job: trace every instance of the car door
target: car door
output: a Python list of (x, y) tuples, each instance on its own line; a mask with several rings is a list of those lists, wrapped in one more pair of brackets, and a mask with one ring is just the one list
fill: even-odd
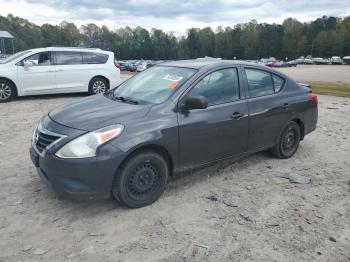
[(83, 57), (81, 52), (73, 51), (53, 51), (55, 61), (56, 77), (56, 83), (58, 91), (62, 93), (69, 92), (88, 92), (88, 83), (90, 80), (90, 75), (89, 64), (83, 64)]
[(46, 94), (55, 93), (56, 86), (55, 79), (55, 66), (53, 65), (52, 56), (51, 52), (40, 52), (29, 56), (17, 63), (17, 72), (19, 84), (21, 89), (25, 95), (34, 94)]
[(230, 68), (223, 68), (209, 73), (197, 82), (184, 97), (180, 99), (180, 103), (188, 96), (204, 96), (208, 102), (208, 107), (205, 109), (199, 109), (187, 110), (178, 113), (179, 133), (179, 155), (182, 166), (186, 168), (229, 156), (239, 154), (246, 151), (248, 134), (248, 109), (246, 100), (240, 100), (240, 88), (237, 68), (232, 67)]
[(249, 96), (248, 100), (249, 112), (249, 134), (248, 151), (254, 151), (270, 147), (276, 144), (278, 136), (287, 120), (290, 119), (289, 102), (288, 95), (283, 93), (283, 86), (285, 82), (284, 78), (274, 73), (256, 68), (246, 67), (244, 69)]

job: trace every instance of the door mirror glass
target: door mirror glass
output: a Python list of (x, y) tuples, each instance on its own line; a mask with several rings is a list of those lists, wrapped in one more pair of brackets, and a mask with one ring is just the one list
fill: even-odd
[(208, 107), (208, 103), (207, 99), (203, 96), (189, 96), (185, 98), (184, 104), (187, 110), (188, 109), (204, 109)]

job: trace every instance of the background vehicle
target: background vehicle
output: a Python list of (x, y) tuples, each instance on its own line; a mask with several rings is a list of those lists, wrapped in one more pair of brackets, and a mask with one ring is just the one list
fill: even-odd
[(147, 69), (148, 67), (149, 69), (152, 65), (150, 61), (141, 61), (137, 66), (137, 72), (141, 72)]
[(128, 70), (128, 63), (123, 61), (118, 61), (120, 62), (115, 62), (119, 65), (119, 69), (122, 71), (124, 71)]
[(120, 81), (120, 71), (114, 63), (114, 53), (95, 49), (69, 48), (55, 47), (28, 50), (17, 53), (4, 60), (0, 64), (0, 102), (8, 102), (16, 96), (63, 93), (88, 92), (91, 94), (98, 94), (106, 91), (111, 87), (115, 87)]
[[(317, 96), (311, 93), (310, 89), (293, 81), (289, 77), (265, 67), (249, 63), (208, 60), (192, 60), (163, 63), (136, 75), (104, 95), (89, 97), (51, 111), (39, 124), (34, 133), (31, 151), (31, 157), (41, 176), (45, 181), (49, 181), (60, 195), (72, 198), (97, 198), (112, 195), (128, 207), (140, 207), (154, 202), (163, 192), (168, 176), (181, 170), (204, 165), (217, 160), (269, 149), (279, 158), (289, 158), (295, 153), (301, 140), (316, 128), (317, 118)], [(102, 112), (98, 115), (91, 112)]]
[(314, 63), (314, 64), (319, 65), (323, 65), (330, 64), (330, 61), (327, 59), (322, 58), (318, 57), (319, 58), (312, 58), (312, 59)]
[(346, 64), (350, 64), (350, 56), (347, 56), (343, 57), (343, 62)]
[(290, 67), (295, 67), (299, 64), (295, 61), (297, 60), (293, 60), (286, 62), (287, 66)]
[(343, 64), (343, 60), (338, 56), (332, 56), (330, 61), (331, 61), (332, 64), (339, 65)]

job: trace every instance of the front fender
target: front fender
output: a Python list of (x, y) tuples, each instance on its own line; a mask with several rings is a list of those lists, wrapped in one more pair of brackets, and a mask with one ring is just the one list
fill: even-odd
[(129, 125), (126, 125), (123, 134), (112, 142), (112, 145), (118, 148), (124, 152), (128, 155), (136, 150), (146, 146), (157, 146), (167, 151), (172, 158), (174, 162), (177, 162), (178, 156), (178, 129), (177, 116), (175, 112), (170, 112), (166, 114), (154, 114), (153, 119), (139, 121)]

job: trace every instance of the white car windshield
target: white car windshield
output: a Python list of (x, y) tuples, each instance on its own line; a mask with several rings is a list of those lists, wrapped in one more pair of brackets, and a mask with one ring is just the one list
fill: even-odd
[(31, 52), (32, 51), (23, 51), (16, 53), (12, 55), (4, 60), (0, 61), (0, 63), (6, 64), (7, 63), (14, 61), (22, 56)]
[(187, 68), (164, 66), (156, 66), (148, 69), (143, 72), (136, 75), (120, 85), (114, 92), (113, 95), (116, 99), (123, 100), (132, 100), (138, 103), (145, 103), (158, 104), (163, 102), (168, 99), (170, 95), (174, 93), (176, 89), (180, 88), (188, 79), (194, 75), (197, 71), (193, 69)]

